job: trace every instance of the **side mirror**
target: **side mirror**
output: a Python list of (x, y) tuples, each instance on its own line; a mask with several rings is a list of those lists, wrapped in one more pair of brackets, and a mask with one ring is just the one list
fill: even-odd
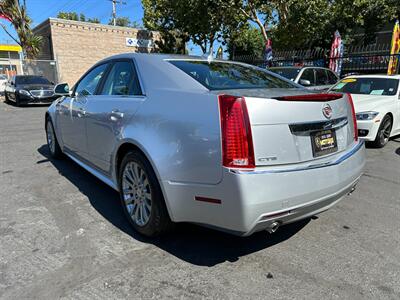
[(68, 83), (62, 83), (57, 85), (56, 85), (54, 89), (54, 94), (60, 96), (69, 96), (70, 94), (69, 86)]
[(311, 86), (311, 82), (308, 80), (304, 79), (300, 79), (299, 84), (303, 86)]

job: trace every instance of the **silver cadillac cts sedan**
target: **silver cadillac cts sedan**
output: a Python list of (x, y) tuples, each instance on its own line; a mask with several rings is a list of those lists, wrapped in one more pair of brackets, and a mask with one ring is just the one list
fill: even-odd
[(192, 222), (244, 236), (263, 230), (274, 232), (279, 226), (312, 216), (330, 208), (355, 188), (365, 163), (365, 151), (362, 141), (358, 140), (355, 115), (351, 97), (345, 94), (316, 94), (266, 70), (240, 63), (214, 60), (198, 57), (131, 53), (111, 57), (99, 62), (86, 72), (70, 91), (67, 84), (56, 85), (55, 92), (61, 97), (50, 106), (44, 118), (48, 145), (51, 155), (56, 158), (64, 154), (120, 193), (120, 201), (127, 217), (134, 228), (143, 235), (152, 236), (165, 232), (175, 222)]

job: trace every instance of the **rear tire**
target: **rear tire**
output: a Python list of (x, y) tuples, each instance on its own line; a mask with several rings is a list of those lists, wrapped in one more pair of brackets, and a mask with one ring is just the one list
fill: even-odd
[(390, 116), (386, 115), (383, 119), (379, 128), (378, 131), (376, 138), (372, 143), (374, 147), (378, 148), (382, 148), (387, 144), (389, 140), (392, 127), (392, 120)]
[(136, 231), (145, 236), (152, 237), (159, 235), (167, 231), (172, 227), (172, 223), (168, 213), (159, 183), (155, 174), (150, 164), (143, 154), (137, 151), (131, 151), (126, 154), (121, 163), (119, 170), (119, 183), (120, 199), (124, 212), (130, 223)]
[(58, 159), (62, 157), (62, 151), (57, 140), (57, 139), (52, 122), (49, 116), (46, 122), (46, 133), (47, 143), (50, 154), (52, 158), (54, 158)]

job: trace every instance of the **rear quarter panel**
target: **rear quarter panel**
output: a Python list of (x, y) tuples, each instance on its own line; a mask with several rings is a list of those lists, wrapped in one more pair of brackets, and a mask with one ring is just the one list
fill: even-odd
[(217, 96), (206, 92), (187, 92), (176, 90), (153, 90), (146, 101), (142, 104), (128, 126), (124, 129), (122, 142), (130, 141), (140, 147), (145, 153), (152, 164), (161, 182), (166, 181), (179, 183), (214, 184), (220, 183), (222, 177), (220, 132), (218, 102)]

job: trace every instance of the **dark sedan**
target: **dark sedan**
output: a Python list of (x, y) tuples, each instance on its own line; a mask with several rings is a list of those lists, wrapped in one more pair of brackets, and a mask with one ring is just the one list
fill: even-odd
[(6, 102), (10, 101), (14, 101), (17, 107), (22, 104), (33, 103), (50, 103), (59, 97), (54, 94), (54, 84), (45, 78), (41, 76), (29, 75), (17, 75), (12, 77), (7, 83), (5, 89), (5, 98)]

